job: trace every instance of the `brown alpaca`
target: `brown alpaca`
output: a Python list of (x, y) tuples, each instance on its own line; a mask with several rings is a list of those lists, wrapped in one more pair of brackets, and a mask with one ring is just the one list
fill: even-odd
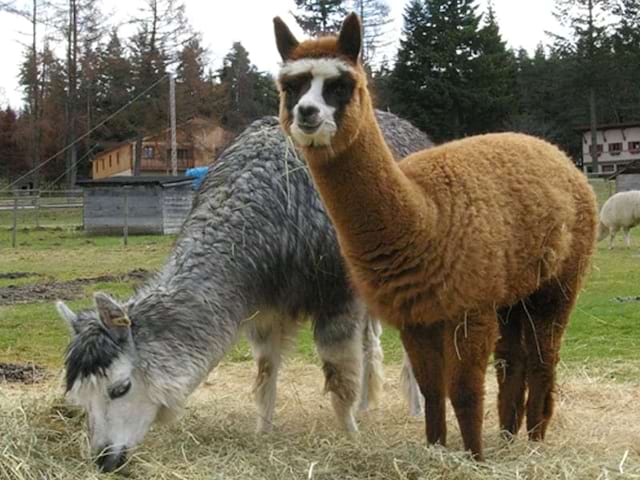
[(588, 182), (563, 153), (546, 142), (520, 134), (508, 133), (472, 137), (417, 153), (395, 163), (375, 121), (364, 70), (358, 62), (361, 38), (359, 18), (352, 13), (346, 20), (339, 35), (299, 43), (279, 18), (274, 19), (278, 47), (284, 62), (278, 80), (281, 94), (280, 117), (283, 128), (302, 149), (317, 187), (333, 223), (354, 284), (379, 317), (399, 329), (425, 400), (426, 434), (429, 443), (446, 443), (445, 398), (450, 397), (466, 447), (478, 460), (483, 458), (481, 442), (485, 370), (494, 345), (499, 382), (499, 413), (501, 428), (513, 436), (518, 432), (526, 406), (527, 426), (531, 440), (543, 439), (552, 413), (555, 371), (561, 339), (594, 248), (597, 225), (596, 201)]

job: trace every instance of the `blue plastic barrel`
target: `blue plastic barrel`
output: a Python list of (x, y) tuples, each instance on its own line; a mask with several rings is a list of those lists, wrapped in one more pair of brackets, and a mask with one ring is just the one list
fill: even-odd
[(198, 190), (204, 179), (208, 171), (208, 166), (203, 167), (196, 167), (187, 169), (185, 173), (187, 177), (188, 176), (195, 177), (193, 181), (192, 186), (193, 190)]

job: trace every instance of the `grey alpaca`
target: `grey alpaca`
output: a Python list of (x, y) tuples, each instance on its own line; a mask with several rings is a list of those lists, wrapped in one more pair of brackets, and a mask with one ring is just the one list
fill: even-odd
[[(100, 469), (113, 472), (125, 462), (127, 451), (141, 442), (154, 420), (172, 416), (229, 350), (242, 330), (247, 334), (258, 366), (255, 390), (258, 409), (258, 431), (271, 429), (276, 393), (276, 381), (283, 349), (294, 336), (301, 319), (310, 318), (317, 350), (322, 361), (326, 387), (341, 426), (348, 431), (356, 430), (353, 412), (364, 376), (363, 404), (376, 393), (381, 375), (381, 354), (378, 323), (369, 318), (349, 285), (333, 229), (303, 163), (282, 133), (277, 118), (271, 116), (252, 123), (214, 163), (198, 193), (164, 269), (131, 298), (122, 304), (103, 294), (95, 294), (96, 309), (73, 313), (62, 301), (56, 304), (61, 315), (70, 325), (73, 335), (66, 354), (66, 387), (69, 398), (87, 409), (91, 445)], [(379, 120), (388, 142), (398, 158), (431, 145), (428, 137), (394, 115), (379, 112)]]

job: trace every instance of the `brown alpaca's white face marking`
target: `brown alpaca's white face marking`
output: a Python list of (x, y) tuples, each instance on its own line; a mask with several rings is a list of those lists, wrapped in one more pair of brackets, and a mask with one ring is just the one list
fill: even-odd
[(333, 137), (337, 131), (344, 112), (351, 99), (356, 84), (353, 69), (345, 62), (339, 59), (331, 58), (321, 58), (317, 59), (303, 59), (286, 62), (280, 71), (279, 78), (282, 93), (285, 97), (285, 103), (287, 114), (291, 120), (290, 132), (295, 143), (303, 147), (326, 147), (330, 145)]
[(361, 45), (361, 24), (356, 14), (350, 14), (345, 20), (338, 36), (309, 41), (300, 44), (283, 21), (279, 17), (273, 18), (277, 48), (284, 63), (278, 77), (281, 96), (281, 123), (287, 132), (299, 146), (317, 148), (330, 147), (333, 139), (341, 127), (341, 121), (353, 98), (361, 74), (359, 60)]

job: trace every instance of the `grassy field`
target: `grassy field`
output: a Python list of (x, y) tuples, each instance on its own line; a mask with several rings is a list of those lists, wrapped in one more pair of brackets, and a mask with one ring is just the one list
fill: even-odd
[[(634, 236), (635, 248), (624, 249), (620, 238), (616, 249), (608, 251), (604, 242), (599, 245), (590, 279), (581, 294), (564, 342), (562, 357), (565, 362), (587, 365), (605, 363), (611, 370), (611, 375), (627, 378), (625, 364), (638, 358), (638, 346), (640, 342), (640, 258), (640, 230), (636, 229)], [(45, 285), (50, 282), (66, 282), (80, 278), (88, 279), (108, 275), (117, 277), (135, 269), (154, 270), (160, 268), (170, 249), (174, 239), (168, 236), (136, 236), (130, 238), (129, 247), (124, 247), (120, 237), (94, 237), (86, 236), (74, 228), (59, 227), (54, 229), (24, 229), (19, 232), (19, 248), (10, 249), (10, 231), (0, 228), (0, 273), (23, 272), (30, 274), (22, 278), (0, 278), (0, 289), (13, 286)], [(33, 362), (51, 367), (59, 367), (67, 339), (65, 327), (59, 319), (51, 301), (36, 301), (9, 305), (0, 305), (0, 361)], [(90, 306), (93, 291), (103, 290), (122, 298), (132, 293), (137, 280), (88, 282), (83, 287), (78, 299), (69, 302), (73, 309)], [(387, 330), (382, 338), (387, 362), (394, 363), (400, 359), (401, 349), (395, 331)], [(308, 360), (315, 358), (312, 341), (308, 331), (302, 331), (297, 354)], [(246, 344), (240, 344), (231, 354), (231, 360), (247, 360), (251, 358)]]

